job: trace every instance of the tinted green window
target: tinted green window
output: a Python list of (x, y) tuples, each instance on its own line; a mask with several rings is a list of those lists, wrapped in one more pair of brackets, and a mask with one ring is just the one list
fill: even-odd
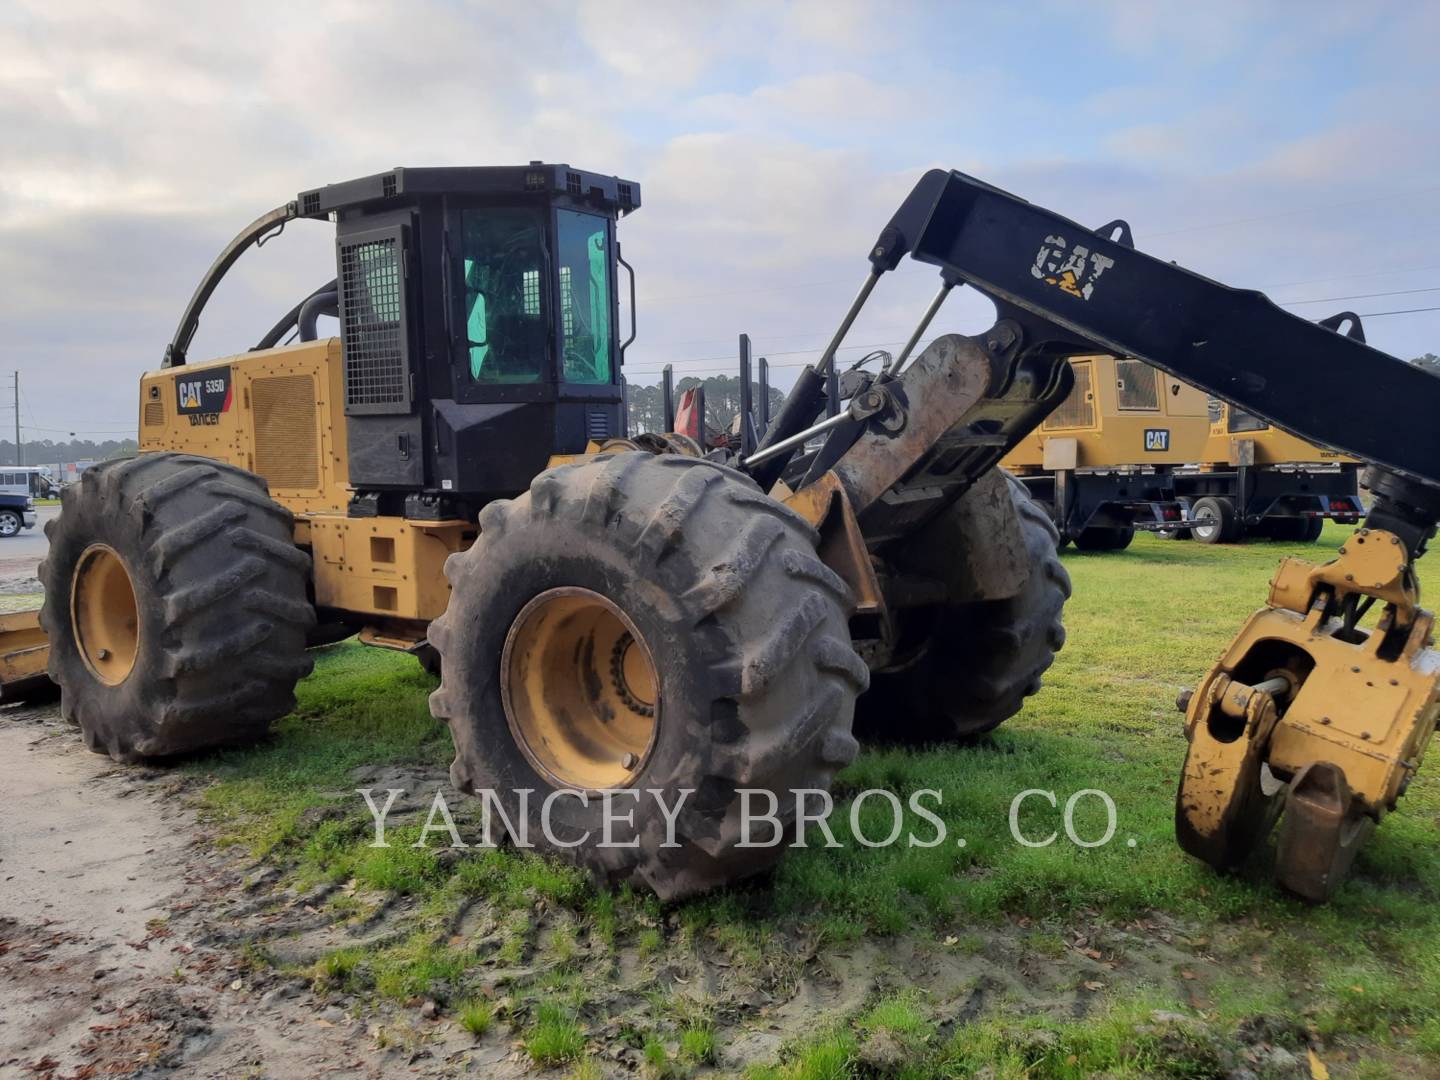
[(607, 219), (567, 210), (558, 210), (557, 215), (557, 242), (564, 381), (572, 383), (603, 384), (612, 382), (611, 333), (611, 298)]
[(462, 254), (464, 278), (464, 314), (470, 375), (476, 382), (495, 384), (535, 383), (543, 379), (546, 335), (543, 313), (542, 265), (542, 235), (538, 216), (524, 211), (496, 209), (492, 210), (467, 210), (462, 213)]

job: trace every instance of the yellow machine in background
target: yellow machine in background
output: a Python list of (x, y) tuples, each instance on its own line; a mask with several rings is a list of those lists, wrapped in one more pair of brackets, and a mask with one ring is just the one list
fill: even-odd
[(1248, 535), (1302, 542), (1317, 540), (1325, 520), (1355, 525), (1364, 514), (1358, 495), (1358, 459), (1320, 448), (1134, 358), (1093, 355), (1070, 359), (1076, 385), (1064, 402), (1002, 459), (1050, 513), (1063, 540), (1090, 551), (1127, 547), (1138, 526), (1170, 539), (1197, 539), (1205, 543), (1234, 542)]
[(1181, 500), (1192, 526), (1175, 534), (1180, 539), (1191, 537), (1206, 543), (1234, 542), (1249, 536), (1304, 542), (1318, 540), (1325, 520), (1347, 525), (1358, 524), (1365, 512), (1359, 498), (1358, 475), (1360, 460), (1314, 444), (1281, 429), (1228, 402), (1211, 397), (1209, 434), (1195, 462), (1176, 469), (1173, 476), (1174, 495)]
[(1065, 401), (1006, 455), (1001, 464), (1018, 476), (1036, 500), (1049, 511), (1063, 542), (1071, 541), (1085, 550), (1111, 550), (1128, 546), (1138, 525), (1156, 527), (1181, 519), (1184, 508), (1176, 502), (1170, 481), (1170, 470), (1202, 459), (1209, 432), (1206, 397), (1201, 391), (1134, 358), (1094, 355), (1071, 358), (1075, 386)]

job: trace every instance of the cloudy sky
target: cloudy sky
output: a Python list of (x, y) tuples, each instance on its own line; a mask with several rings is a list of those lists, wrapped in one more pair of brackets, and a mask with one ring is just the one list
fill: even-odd
[[(180, 4), (157, 0), (11, 0), (0, 9), (0, 378), (20, 369), (26, 437), (134, 432), (136, 379), (159, 360), (190, 290), (215, 254), (245, 222), (304, 188), (401, 165), (563, 162), (640, 181), (646, 205), (621, 227), (626, 254), (640, 272), (640, 337), (627, 368), (632, 381), (653, 382), (665, 361), (691, 374), (730, 370), (737, 331), (748, 331), (783, 383), (822, 346), (865, 271), (864, 251), (915, 179), (929, 166), (960, 168), (1085, 223), (1128, 218), (1139, 247), (1231, 284), (1260, 288), (1308, 317), (1440, 307), (1439, 5), (1422, 3), (1044, 3), (1019, 4), (743, 3), (359, 2)], [(327, 226), (306, 221), (244, 260), (209, 308), (191, 357), (219, 356), (249, 346), (298, 296), (334, 275)], [(934, 284), (929, 270), (893, 274), (849, 340), (865, 347), (902, 342)], [(1404, 357), (1440, 350), (1440, 310), (1369, 318), (1370, 341)], [(980, 302), (953, 300), (936, 329), (973, 331), (986, 322)]]

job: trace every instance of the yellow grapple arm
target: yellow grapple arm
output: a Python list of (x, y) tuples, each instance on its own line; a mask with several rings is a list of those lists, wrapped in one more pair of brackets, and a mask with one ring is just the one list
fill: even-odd
[[(1360, 846), (1384, 814), (1393, 809), (1417, 770), (1440, 713), (1440, 653), (1433, 648), (1433, 615), (1419, 607), (1419, 593), (1407, 545), (1397, 533), (1365, 526), (1354, 533), (1331, 562), (1318, 566), (1297, 558), (1284, 559), (1272, 581), (1267, 606), (1254, 613), (1192, 695), (1182, 695), (1189, 749), (1176, 799), (1177, 836), (1185, 849), (1220, 870), (1238, 866), (1265, 836), (1283, 810), (1275, 875), (1282, 885), (1311, 900), (1325, 900), (1343, 878)], [(1362, 628), (1359, 621), (1375, 602), (1384, 606), (1374, 627)]]

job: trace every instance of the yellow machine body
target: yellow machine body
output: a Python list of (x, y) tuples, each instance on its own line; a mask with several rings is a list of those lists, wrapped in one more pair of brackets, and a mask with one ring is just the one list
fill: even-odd
[[(344, 510), (349, 495), (343, 405), (343, 374), (340, 340), (331, 338), (145, 373), (140, 380), (139, 450), (197, 454), (231, 463), (266, 478), (272, 497), (296, 514)], [(221, 408), (187, 411), (206, 396), (226, 394)]]
[(1210, 399), (1211, 421), (1206, 439), (1198, 456), (1191, 459), (1202, 467), (1225, 468), (1241, 464), (1253, 466), (1307, 464), (1330, 465), (1344, 463), (1357, 464), (1357, 459), (1316, 445), (1271, 425), (1219, 399)]
[[(265, 478), (273, 498), (295, 514), (295, 543), (313, 556), (315, 605), (359, 617), (368, 626), (361, 634), (369, 643), (406, 648), (423, 639), (425, 624), (445, 610), (450, 589), (442, 571), (445, 558), (474, 541), (476, 525), (463, 521), (417, 521), (396, 517), (347, 517), (349, 496), (341, 344), (330, 338), (147, 373), (141, 377), (140, 450), (190, 453), (229, 462)], [(219, 411), (186, 411), (187, 403), (204, 400), (207, 395), (226, 395)]]
[(1140, 360), (1103, 355), (1074, 357), (1070, 361), (1076, 383), (1070, 396), (1036, 429), (1019, 442), (1000, 463), (1017, 474), (1060, 469), (1098, 469), (1143, 466), (1173, 466), (1200, 460), (1211, 430), (1206, 395), (1194, 387), (1161, 372)]

